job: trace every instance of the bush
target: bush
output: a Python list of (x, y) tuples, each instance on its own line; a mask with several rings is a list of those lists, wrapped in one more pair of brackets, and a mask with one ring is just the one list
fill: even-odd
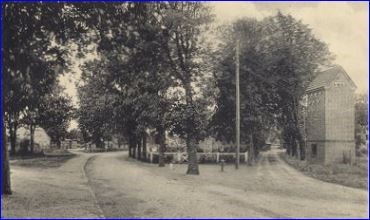
[(201, 154), (203, 155), (199, 155), (198, 159), (199, 163), (215, 163), (217, 159), (217, 156), (214, 154)]
[(304, 161), (297, 160), (288, 156), (284, 152), (279, 155), (290, 165), (307, 175), (327, 182), (330, 182), (352, 187), (367, 189), (368, 176), (367, 165), (367, 158), (359, 158), (358, 157), (353, 167), (347, 164), (337, 163), (329, 165), (317, 164), (311, 164)]
[(30, 145), (30, 140), (28, 139), (22, 139), (20, 142), (19, 147), (20, 145), (19, 153), (22, 154), (27, 154), (29, 152), (28, 148)]
[(361, 145), (363, 146), (358, 147), (358, 149), (356, 149), (356, 156), (363, 157), (363, 156), (367, 156), (368, 154), (368, 149), (366, 145)]
[(235, 160), (234, 155), (222, 155), (221, 157), (220, 155), (220, 160), (224, 160), (226, 162), (235, 162)]
[(174, 162), (174, 155), (172, 154), (168, 155), (165, 155), (164, 158), (165, 163), (169, 163)]

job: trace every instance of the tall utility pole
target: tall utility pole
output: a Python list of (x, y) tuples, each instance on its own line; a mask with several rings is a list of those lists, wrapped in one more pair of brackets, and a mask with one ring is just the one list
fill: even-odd
[(239, 75), (239, 56), (240, 44), (239, 40), (237, 40), (236, 45), (236, 159), (235, 168), (237, 169), (239, 168), (240, 158), (240, 94)]

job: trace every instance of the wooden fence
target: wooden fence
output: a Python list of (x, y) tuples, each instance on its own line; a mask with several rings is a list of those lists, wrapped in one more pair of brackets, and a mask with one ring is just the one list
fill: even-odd
[[(215, 162), (219, 162), (226, 156), (230, 157), (230, 156), (235, 159), (236, 158), (236, 154), (234, 153), (222, 153), (218, 152), (210, 153), (205, 153), (201, 152), (203, 153), (197, 153), (197, 158), (200, 159), (206, 157), (211, 157), (215, 158)], [(164, 154), (165, 158), (167, 156), (172, 156), (174, 162), (183, 162), (187, 160), (187, 153), (185, 152), (165, 152)], [(160, 153), (156, 152), (148, 152), (147, 154), (147, 158), (148, 158), (150, 163), (153, 163), (154, 161), (154, 157), (158, 157)], [(243, 157), (244, 159), (248, 158), (248, 152), (244, 152), (246, 153), (240, 153), (240, 157)]]

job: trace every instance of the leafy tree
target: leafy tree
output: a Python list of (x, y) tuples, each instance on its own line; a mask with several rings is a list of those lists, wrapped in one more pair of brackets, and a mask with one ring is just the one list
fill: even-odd
[(172, 2), (160, 4), (162, 9), (159, 13), (162, 23), (162, 33), (163, 45), (166, 53), (167, 61), (170, 66), (173, 75), (180, 83), (185, 92), (185, 104), (178, 105), (178, 108), (184, 117), (180, 125), (182, 129), (176, 129), (177, 133), (180, 133), (186, 140), (187, 151), (189, 160), (187, 174), (199, 174), (196, 152), (196, 143), (199, 138), (197, 119), (199, 116), (194, 101), (194, 94), (192, 82), (203, 73), (204, 63), (202, 57), (206, 51), (202, 50), (201, 33), (206, 30), (207, 25), (212, 21), (212, 16), (208, 7), (202, 3), (194, 2)]
[(86, 64), (81, 78), (84, 83), (78, 87), (78, 93), (80, 102), (80, 106), (77, 112), (79, 122), (79, 126), (82, 131), (85, 132), (85, 137), (88, 140), (93, 142), (99, 148), (104, 146), (103, 138), (109, 133), (110, 129), (109, 125), (113, 122), (112, 120), (113, 108), (112, 104), (115, 98), (114, 96), (106, 92), (104, 87), (100, 80), (104, 79), (102, 75), (104, 73), (102, 67), (102, 62), (93, 62), (93, 61)]
[[(160, 138), (160, 151), (162, 156), (165, 140), (165, 130), (170, 126), (166, 118), (171, 106), (176, 106), (175, 110), (186, 117), (174, 131), (182, 132), (187, 140), (190, 158), (188, 174), (198, 174), (195, 143), (200, 137), (197, 127), (200, 121), (199, 111), (194, 103), (193, 90), (191, 83), (201, 76), (202, 70), (202, 52), (200, 42), (200, 33), (204, 25), (210, 21), (209, 9), (202, 4), (194, 3), (153, 3), (149, 4), (127, 3), (102, 7), (95, 11), (90, 11), (94, 15), (89, 18), (99, 17), (98, 21), (93, 25), (96, 33), (95, 41), (98, 45), (97, 49), (102, 57), (108, 61), (105, 70), (104, 81), (109, 83), (104, 84), (108, 91), (118, 95), (120, 100), (114, 109), (113, 115), (125, 131), (129, 137), (131, 149), (140, 143), (139, 139), (145, 128), (155, 127)], [(168, 90), (180, 86), (185, 89), (184, 105), (179, 101), (173, 105), (174, 101), (166, 95)], [(130, 155), (135, 155), (130, 149)], [(140, 151), (140, 147), (133, 148)], [(117, 30), (116, 26), (123, 27)], [(164, 165), (161, 160), (160, 165)]]
[(368, 98), (367, 94), (358, 94), (356, 98), (355, 111), (355, 118), (356, 124), (358, 124), (362, 126), (368, 126)]
[[(99, 58), (102, 63), (101, 70), (95, 69), (95, 75), (99, 71), (103, 73), (99, 75), (101, 92), (107, 95), (118, 97), (110, 103), (113, 105), (111, 117), (104, 120), (112, 120), (112, 129), (116, 132), (122, 131), (128, 137), (129, 143), (129, 155), (135, 157), (137, 151), (137, 157), (141, 158), (142, 153), (145, 157), (145, 146), (141, 146), (145, 137), (147, 128), (155, 128), (160, 138), (160, 166), (164, 166), (163, 153), (165, 142), (165, 131), (168, 126), (166, 122), (166, 113), (170, 108), (170, 99), (166, 95), (168, 89), (176, 84), (168, 65), (164, 62), (165, 56), (162, 45), (161, 32), (161, 23), (157, 20), (159, 15), (155, 15), (155, 11), (161, 9), (161, 4), (153, 3), (149, 4), (137, 3), (129, 3), (125, 4), (114, 4), (107, 7), (103, 6), (95, 11), (89, 11), (102, 19), (92, 26), (96, 36), (90, 39), (98, 44), (97, 49), (100, 56)], [(126, 27), (117, 29), (117, 26)]]
[(368, 128), (368, 98), (367, 94), (358, 94), (356, 98), (355, 109), (355, 132), (356, 148), (360, 147), (361, 145), (366, 144), (366, 139), (367, 138), (362, 135), (367, 132), (366, 131)]
[[(234, 140), (235, 108), (235, 81), (234, 77), (235, 73), (234, 55), (235, 51), (235, 42), (240, 39), (240, 64), (241, 108), (241, 128), (242, 132), (241, 137), (242, 141), (250, 143), (250, 150), (258, 151), (255, 144), (262, 141), (255, 138), (266, 138), (267, 131), (277, 123), (283, 130), (284, 138), (289, 145), (288, 152), (297, 156), (297, 141), (300, 145), (301, 158), (304, 159), (304, 142), (299, 130), (298, 119), (299, 110), (298, 105), (307, 85), (314, 77), (320, 66), (330, 62), (330, 55), (325, 44), (314, 37), (309, 28), (289, 15), (279, 13), (275, 16), (269, 17), (261, 21), (250, 19), (243, 19), (236, 22), (230, 27), (224, 27), (224, 38), (219, 50), (215, 52), (216, 64), (215, 76), (218, 80), (218, 87), (220, 91), (217, 101), (217, 111), (212, 120), (213, 132), (218, 138), (228, 141)], [(252, 151), (249, 155), (255, 155)]]
[(263, 51), (265, 55), (265, 63), (269, 64), (266, 71), (275, 79), (278, 94), (280, 98), (278, 104), (280, 110), (278, 123), (285, 133), (285, 141), (288, 145), (287, 152), (293, 156), (298, 156), (298, 149), (297, 142), (299, 145), (301, 159), (304, 159), (304, 150), (305, 148), (303, 139), (299, 129), (299, 103), (304, 93), (307, 86), (313, 79), (319, 71), (321, 67), (330, 64), (332, 57), (325, 43), (317, 39), (307, 25), (295, 19), (290, 15), (284, 15), (280, 12), (275, 16), (265, 19), (264, 24), (264, 28)]
[[(63, 4), (40, 4), (2, 3), (3, 31), (3, 57), (2, 77), (3, 83), (3, 117), (8, 125), (10, 137), (11, 148), (11, 152), (15, 153), (16, 132), (19, 125), (19, 120), (23, 110), (32, 108), (31, 101), (35, 91), (46, 90), (48, 89), (47, 85), (55, 80), (58, 73), (51, 70), (58, 64), (64, 68), (65, 64), (64, 54), (58, 45), (52, 45), (52, 39), (58, 41), (68, 35), (69, 29), (61, 27), (63, 19), (50, 19), (51, 17), (56, 18), (63, 18)], [(10, 194), (11, 192), (8, 176), (9, 170), (3, 170), (5, 177), (3, 180), (2, 194)], [(9, 167), (6, 155), (6, 147), (3, 147), (3, 167)], [(5, 121), (3, 121), (3, 130), (5, 131)], [(7, 146), (5, 142), (2, 146)]]
[(83, 140), (82, 133), (79, 129), (75, 128), (67, 132), (66, 137), (66, 138), (76, 140), (79, 142), (82, 142)]
[(61, 147), (61, 142), (66, 136), (69, 125), (72, 115), (73, 108), (70, 97), (63, 95), (62, 88), (57, 86), (56, 86), (50, 94), (45, 95), (42, 99), (42, 103), (39, 107), (39, 122), (40, 126), (44, 129), (49, 136), (52, 143), (56, 143), (59, 148)]
[(249, 156), (248, 161), (251, 165), (258, 152), (259, 147), (263, 145), (269, 130), (275, 123), (274, 115), (276, 114), (277, 110), (275, 102), (277, 98), (273, 85), (269, 85), (264, 79), (269, 77), (256, 63), (261, 62), (264, 56), (259, 49), (261, 45), (263, 27), (261, 23), (253, 19), (242, 19), (237, 21), (230, 26), (223, 26), (221, 36), (222, 42), (214, 55), (214, 75), (217, 80), (217, 86), (219, 90), (217, 98), (217, 103), (216, 112), (213, 116), (210, 126), (211, 131), (217, 139), (228, 142), (233, 142), (235, 139), (235, 76), (235, 51), (236, 43), (239, 39), (240, 51), (240, 80), (241, 132), (241, 142), (246, 144), (249, 143)]

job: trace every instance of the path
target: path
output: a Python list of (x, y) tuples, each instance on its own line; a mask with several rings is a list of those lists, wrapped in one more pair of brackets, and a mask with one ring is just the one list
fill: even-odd
[(81, 217), (94, 218), (103, 217), (102, 212), (97, 204), (84, 172), (84, 166), (89, 158), (93, 156), (92, 154), (82, 154), (77, 152), (78, 156), (69, 160), (59, 168), (29, 168), (25, 167), (11, 166), (11, 179), (13, 194), (2, 199), (2, 210), (1, 215), (5, 217), (50, 218), (55, 217), (64, 218)]
[(106, 217), (368, 217), (367, 191), (324, 182), (306, 176), (292, 168), (279, 158), (277, 149), (263, 153), (258, 166), (248, 167), (243, 164), (237, 172), (232, 165), (226, 166), (225, 172), (221, 173), (219, 166), (211, 165), (200, 165), (201, 176), (184, 175), (187, 165), (175, 165), (173, 171), (168, 167), (160, 168), (153, 164), (148, 164), (135, 161), (127, 157), (127, 153), (107, 153), (98, 155), (89, 160), (86, 169), (92, 188)]

